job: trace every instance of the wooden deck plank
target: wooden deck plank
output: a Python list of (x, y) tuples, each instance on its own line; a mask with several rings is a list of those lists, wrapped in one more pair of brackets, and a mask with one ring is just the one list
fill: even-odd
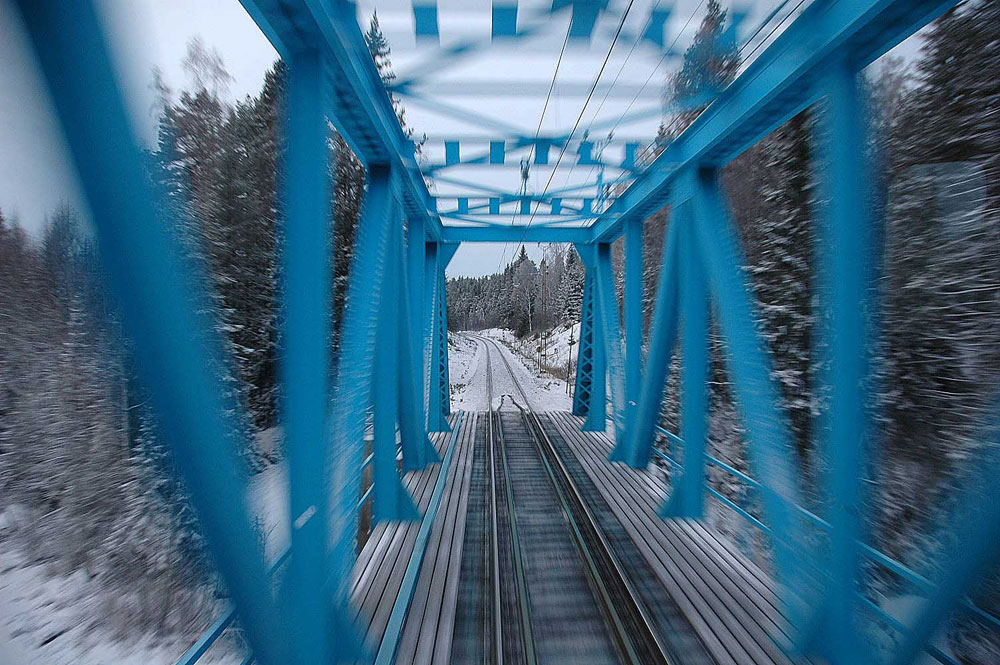
[(455, 545), (456, 533), (464, 537), (465, 512), (475, 439), (476, 415), (468, 413), (456, 443), (455, 461), (450, 469), (445, 492), (428, 544), (417, 585), (403, 630), (397, 658), (398, 664), (431, 662), (435, 641), (444, 637), (442, 630), (449, 635), (453, 627), (453, 614), (448, 622), (443, 605), (444, 589), (449, 578), (457, 575), (456, 571), (461, 562), (462, 541)]
[[(643, 527), (644, 514), (633, 514), (634, 507), (622, 502), (618, 494), (619, 488), (603, 485), (598, 475), (595, 483), (622, 524), (692, 626), (701, 641), (720, 665), (745, 665), (751, 661), (736, 639), (727, 631), (718, 631), (716, 615), (671, 559), (664, 556), (657, 539)], [(556, 425), (570, 445), (574, 445), (575, 424), (559, 421)], [(578, 455), (579, 460), (588, 473), (593, 473), (593, 462), (588, 455)]]
[[(366, 633), (366, 644), (375, 645), (380, 641), (414, 544), (420, 522), (406, 523), (387, 523), (378, 526), (364, 548), (354, 568), (355, 584), (352, 594), (352, 600), (356, 610), (356, 624)], [(429, 503), (440, 468), (436, 465), (407, 474), (403, 484), (411, 493), (419, 510), (424, 511)], [(432, 435), (431, 440), (442, 456), (450, 439), (450, 435)]]

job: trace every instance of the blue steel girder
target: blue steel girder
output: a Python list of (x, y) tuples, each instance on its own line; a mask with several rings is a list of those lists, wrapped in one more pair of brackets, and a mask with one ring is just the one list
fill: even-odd
[[(351, 535), (357, 491), (348, 505), (329, 502), (330, 491), (324, 471), (329, 447), (316, 444), (327, 440), (327, 386), (330, 368), (328, 302), (332, 257), (327, 223), (330, 199), (327, 171), (325, 100), (327, 93), (323, 57), (318, 50), (298, 51), (289, 61), (286, 120), (288, 146), (285, 155), (285, 242), (283, 247), (284, 303), (281, 376), (283, 385), (282, 414), (289, 459), (289, 509), (291, 548), (297, 553), (288, 566), (293, 630), (292, 657), (297, 664), (358, 655), (356, 635), (334, 645), (326, 628), (331, 620), (347, 625), (347, 595), (339, 588), (331, 604), (330, 593), (338, 578), (328, 569), (330, 524), (339, 524)], [(343, 550), (335, 552), (336, 569), (349, 569), (351, 555)], [(333, 537), (348, 537), (338, 532)]]
[(753, 61), (678, 138), (671, 142), (650, 168), (637, 179), (594, 226), (594, 240), (607, 241), (618, 237), (626, 219), (634, 215), (644, 218), (662, 206), (671, 183), (680, 171), (690, 166), (723, 165), (818, 99), (823, 89), (817, 85), (832, 59), (848, 58), (855, 69), (865, 66), (955, 4), (955, 0), (816, 0)]
[[(464, 63), (466, 59), (474, 56), (500, 42), (506, 44), (523, 43), (527, 39), (537, 35), (550, 25), (553, 14), (571, 6), (570, 36), (575, 42), (589, 41), (601, 12), (615, 19), (623, 7), (617, 7), (608, 11), (608, 0), (557, 0), (547, 7), (543, 4), (533, 8), (531, 12), (518, 17), (518, 3), (514, 0), (507, 2), (494, 0), (492, 10), (493, 25), (489, 36), (460, 40), (409, 66), (406, 72), (400, 73), (393, 90), (406, 91), (430, 75), (439, 74)], [(433, 37), (437, 32), (436, 25), (433, 31), (429, 26), (428, 1), (413, 2), (416, 18), (416, 7), (421, 7), (425, 16), (420, 19), (421, 24), (428, 27), (419, 27), (415, 19), (415, 32), (418, 39), (423, 35)], [(634, 42), (648, 42), (655, 45), (655, 40), (646, 40), (647, 32), (636, 34), (625, 31), (619, 37), (619, 43)], [(610, 39), (615, 33), (615, 27), (607, 26), (602, 31)], [(678, 56), (680, 52), (672, 51), (667, 55)], [(662, 43), (657, 45), (662, 49)]]
[(440, 461), (440, 457), (428, 438), (425, 426), (423, 367), (420, 341), (423, 333), (420, 321), (419, 306), (414, 304), (421, 302), (424, 257), (423, 244), (419, 239), (424, 235), (419, 220), (410, 220), (407, 234), (410, 238), (404, 248), (402, 234), (398, 236), (396, 247), (397, 265), (403, 269), (396, 269), (400, 282), (398, 309), (400, 325), (403, 336), (399, 345), (401, 357), (400, 392), (401, 432), (403, 447), (403, 467), (406, 471), (423, 469), (427, 464)]
[(632, 420), (638, 403), (641, 380), (641, 364), (643, 332), (643, 240), (644, 220), (636, 218), (626, 226), (624, 251), (625, 255), (623, 300), (625, 332), (625, 424)]
[(591, 237), (591, 229), (583, 227), (570, 228), (516, 225), (508, 226), (445, 226), (442, 231), (442, 239), (446, 242), (530, 242), (555, 242), (588, 243)]
[(232, 452), (241, 448), (238, 408), (216, 369), (225, 364), (222, 343), (209, 318), (200, 313), (210, 311), (198, 272), (176, 233), (177, 225), (169, 207), (158, 207), (117, 81), (102, 24), (91, 1), (23, 0), (16, 3), (46, 84), (93, 220), (95, 235), (110, 284), (117, 297), (138, 363), (159, 419), (159, 431), (175, 453), (175, 460), (198, 514), (210, 552), (231, 595), (250, 644), (259, 662), (270, 665), (289, 662), (288, 624), (274, 601), (246, 502), (247, 478)]
[(821, 107), (821, 129), (819, 133), (820, 181), (827, 202), (820, 226), (820, 246), (828, 249), (819, 254), (825, 299), (821, 348), (826, 350), (824, 383), (828, 388), (830, 417), (822, 431), (827, 472), (827, 492), (832, 499), (827, 519), (831, 526), (831, 542), (823, 564), (827, 577), (820, 602), (811, 603), (812, 620), (806, 621), (800, 647), (837, 665), (861, 662), (869, 651), (858, 623), (859, 604), (856, 595), (860, 563), (859, 540), (863, 541), (862, 525), (866, 522), (862, 481), (868, 461), (867, 448), (871, 430), (869, 361), (872, 336), (869, 319), (874, 277), (876, 220), (872, 219), (868, 183), (865, 101), (855, 68), (847, 59), (832, 63), (825, 80), (826, 103)]
[(679, 187), (671, 194), (671, 214), (661, 254), (660, 269), (648, 342), (648, 349), (635, 417), (627, 422), (626, 443), (621, 460), (636, 468), (644, 468), (648, 465), (655, 440), (670, 361), (677, 335), (679, 312), (679, 263), (681, 256), (680, 228), (684, 225), (690, 225), (690, 205), (680, 196)]
[(787, 590), (784, 601), (791, 624), (795, 629), (801, 629), (804, 609), (799, 602), (808, 595), (802, 564), (807, 545), (799, 516), (791, 507), (801, 505), (794, 446), (787, 415), (781, 407), (780, 390), (773, 373), (769, 348), (757, 327), (756, 300), (741, 268), (745, 263), (739, 238), (720, 187), (717, 170), (705, 169), (686, 176), (691, 180), (693, 224), (698, 252), (703, 261), (718, 315), (719, 328), (726, 343), (724, 348), (737, 404), (745, 426), (749, 461), (761, 485), (762, 502), (772, 530), (776, 581)]
[[(603, 319), (604, 315), (602, 311), (604, 304), (601, 292), (605, 281), (598, 268), (598, 248), (592, 244), (577, 244), (575, 248), (585, 268), (584, 301), (581, 312), (581, 317), (586, 316), (589, 322), (590, 354), (589, 398), (586, 409), (587, 417), (582, 427), (584, 431), (605, 431), (607, 424), (607, 394), (609, 373), (608, 369), (608, 354), (609, 348), (605, 336), (609, 323)], [(614, 314), (617, 318), (617, 307)]]
[[(463, 97), (528, 97), (533, 96), (546, 97), (551, 84), (543, 81), (530, 81), (514, 79), (485, 81), (467, 80), (457, 80), (435, 81), (416, 84), (406, 84), (400, 83), (387, 86), (390, 91), (405, 97), (413, 93), (432, 96)], [(601, 98), (652, 101), (660, 101), (663, 93), (658, 86), (650, 86), (637, 83), (602, 83), (595, 87), (589, 82), (576, 82), (557, 82), (552, 88), (552, 94), (562, 98), (587, 97), (593, 87), (595, 95)]]
[(382, 291), (391, 270), (389, 262), (389, 248), (397, 218), (395, 213), (399, 184), (389, 167), (369, 169), (367, 191), (355, 235), (355, 246), (342, 321), (337, 369), (330, 422), (330, 436), (333, 446), (321, 471), (340, 481), (331, 491), (336, 508), (331, 521), (333, 553), (327, 567), (334, 583), (323, 591), (334, 598), (348, 598), (355, 549), (357, 524), (354, 507), (361, 492), (360, 480), (364, 450), (364, 434), (373, 381), (376, 373), (376, 343)]
[(326, 70), (333, 86), (329, 115), (331, 121), (365, 165), (389, 164), (400, 174), (404, 211), (408, 217), (423, 217), (426, 230), (434, 239), (440, 236), (440, 222), (429, 206), (429, 194), (415, 160), (413, 142), (404, 134), (385, 88), (375, 67), (356, 19), (353, 3), (312, 0), (240, 0), (243, 6), (283, 59), (291, 59), (297, 51), (315, 50), (323, 53)]

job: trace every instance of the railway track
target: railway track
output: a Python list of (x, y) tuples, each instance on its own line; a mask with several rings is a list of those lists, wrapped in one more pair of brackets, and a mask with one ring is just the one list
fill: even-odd
[[(486, 354), (488, 412), (485, 435), (488, 458), (489, 495), (487, 505), (487, 542), (483, 570), (490, 571), (484, 601), (490, 606), (483, 614), (484, 651), (491, 663), (624, 663), (630, 665), (672, 663), (644, 606), (542, 424), (502, 348), (492, 339), (473, 335)], [(502, 371), (509, 375), (515, 394), (494, 395), (494, 358), (499, 358)]]

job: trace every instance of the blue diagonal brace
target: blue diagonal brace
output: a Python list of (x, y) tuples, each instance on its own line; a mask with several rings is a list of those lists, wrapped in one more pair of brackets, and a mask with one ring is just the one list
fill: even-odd
[(605, 431), (607, 424), (607, 375), (606, 346), (603, 339), (603, 325), (601, 321), (601, 310), (597, 272), (596, 249), (592, 244), (581, 244), (575, 246), (585, 268), (585, 282), (583, 311), (589, 315), (590, 359), (589, 393), (587, 407), (587, 417), (582, 427), (583, 431)]
[(644, 220), (635, 218), (626, 225), (624, 242), (625, 248), (624, 293), (625, 353), (625, 402), (624, 413), (627, 432), (629, 423), (634, 419), (639, 397), (641, 382), (643, 327), (643, 234)]
[[(759, 481), (765, 510), (774, 536), (775, 570), (778, 583), (794, 594), (803, 595), (799, 549), (806, 546), (798, 516), (792, 512), (792, 506), (801, 505), (794, 462), (795, 456), (790, 429), (779, 399), (779, 389), (773, 376), (769, 352), (755, 322), (760, 319), (755, 310), (755, 301), (741, 268), (744, 263), (740, 246), (714, 170), (705, 169), (696, 173), (694, 189), (694, 225), (699, 253), (704, 257), (712, 293), (716, 302), (735, 393), (745, 425), (749, 456)], [(803, 609), (792, 595), (784, 599), (793, 626), (800, 626)]]
[(229, 590), (250, 643), (261, 663), (272, 665), (288, 662), (286, 625), (269, 592), (265, 564), (259, 552), (245, 501), (246, 480), (234, 456), (240, 446), (231, 417), (239, 408), (228, 399), (216, 369), (222, 365), (221, 343), (207, 317), (198, 314), (209, 310), (199, 278), (175, 233), (176, 226), (166, 206), (158, 206), (148, 184), (142, 157), (118, 88), (99, 19), (92, 3), (26, 0), (17, 2), (52, 99), (94, 221), (96, 237), (112, 288), (117, 295), (164, 437), (175, 452), (175, 460), (191, 494), (213, 558)]
[(670, 361), (677, 335), (679, 300), (678, 290), (679, 228), (689, 211), (680, 204), (682, 200), (675, 190), (671, 205), (671, 217), (664, 242), (653, 316), (649, 337), (647, 355), (635, 418), (628, 425), (621, 460), (634, 468), (644, 468), (648, 465), (659, 419)]
[(328, 459), (340, 481), (334, 489), (335, 495), (334, 512), (332, 517), (334, 550), (331, 563), (332, 575), (338, 586), (334, 590), (334, 597), (345, 595), (352, 565), (357, 523), (354, 509), (360, 493), (360, 476), (367, 408), (370, 400), (372, 376), (375, 372), (376, 333), (378, 329), (379, 305), (389, 269), (388, 262), (398, 184), (388, 166), (373, 166), (369, 168), (365, 198), (355, 237), (355, 249), (350, 272), (343, 318), (331, 425), (334, 448)]
[[(335, 596), (336, 583), (327, 567), (330, 517), (330, 494), (324, 467), (328, 450), (324, 444), (327, 424), (330, 322), (327, 295), (330, 289), (329, 194), (327, 171), (324, 62), (318, 51), (299, 52), (290, 60), (286, 110), (287, 148), (285, 155), (285, 220), (283, 261), (284, 327), (282, 336), (283, 422), (289, 459), (291, 546), (295, 554), (290, 563), (287, 596), (292, 611), (294, 663), (327, 662), (337, 654), (346, 656), (357, 652), (357, 637), (334, 644), (330, 637), (329, 622), (345, 618), (346, 595)], [(339, 651), (342, 644), (356, 647)], [(331, 604), (331, 595), (338, 598)]]
[[(957, 514), (946, 523), (954, 526), (953, 544), (948, 550), (940, 567), (944, 572), (940, 584), (922, 606), (921, 610), (909, 621), (901, 641), (894, 650), (890, 665), (909, 665), (914, 662), (929, 638), (937, 633), (941, 624), (951, 615), (963, 597), (975, 591), (975, 585), (990, 573), (1000, 560), (1000, 506), (995, 489), (1000, 483), (1000, 442), (997, 435), (1000, 425), (995, 418), (989, 442), (984, 448), (987, 458), (961, 497)], [(994, 405), (994, 418), (1000, 413), (1000, 402)], [(866, 657), (863, 662), (875, 664), (873, 654)]]
[(428, 394), (428, 430), (433, 431), (451, 431), (447, 420), (450, 410), (450, 403), (447, 368), (447, 317), (445, 299), (445, 268), (456, 246), (450, 243), (447, 247), (428, 242), (428, 248), (434, 246), (433, 251), (428, 253), (428, 287), (430, 291), (428, 295), (431, 301), (430, 346), (430, 370)]

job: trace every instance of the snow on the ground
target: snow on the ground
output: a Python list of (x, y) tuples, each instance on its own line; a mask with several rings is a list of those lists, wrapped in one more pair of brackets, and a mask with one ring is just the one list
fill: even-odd
[[(125, 639), (115, 632), (108, 614), (107, 593), (100, 578), (90, 578), (83, 570), (69, 575), (53, 574), (46, 565), (30, 565), (7, 541), (0, 553), (0, 662), (4, 665), (151, 665), (175, 663), (196, 639), (198, 635), (179, 635), (160, 637), (148, 634)], [(243, 657), (228, 644), (220, 644), (203, 658), (204, 663), (240, 663)]]
[[(452, 408), (456, 410), (478, 411), (487, 409), (487, 395), (485, 351), (485, 342), (477, 341), (474, 336), (487, 337), (501, 342), (500, 347), (511, 365), (518, 381), (528, 394), (531, 408), (538, 411), (570, 410), (572, 404), (566, 382), (541, 369), (520, 353), (514, 353), (518, 341), (508, 329), (489, 329), (488, 330), (456, 333), (449, 336), (449, 370), (452, 392)], [(494, 347), (493, 377), (494, 406), (498, 405), (503, 394), (510, 394), (520, 402), (521, 398), (510, 378), (506, 368), (496, 357), (496, 348)]]
[(284, 461), (272, 465), (251, 478), (247, 492), (247, 501), (251, 510), (256, 516), (258, 527), (263, 531), (267, 561), (274, 562), (290, 545), (289, 492), (287, 466)]

